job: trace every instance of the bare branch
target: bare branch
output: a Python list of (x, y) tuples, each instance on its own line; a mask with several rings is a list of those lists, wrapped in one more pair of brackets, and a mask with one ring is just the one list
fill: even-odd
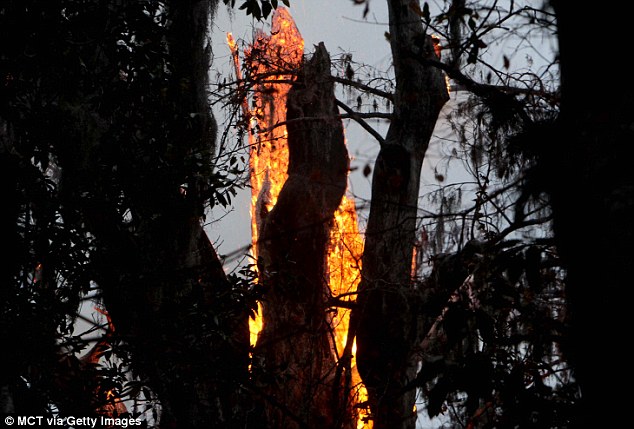
[(352, 110), (349, 106), (337, 99), (336, 104), (350, 115), (351, 119), (355, 120), (359, 125), (367, 131), (378, 141), (381, 146), (385, 146), (385, 139), (373, 128), (356, 112)]
[(365, 92), (373, 94), (387, 99), (393, 102), (393, 94), (364, 84), (360, 82), (344, 78), (333, 76), (332, 78), (335, 82), (339, 83), (359, 89)]
[(333, 298), (329, 299), (327, 304), (331, 307), (341, 308), (352, 309), (356, 308), (356, 303), (357, 302), (353, 301), (344, 300), (333, 297)]

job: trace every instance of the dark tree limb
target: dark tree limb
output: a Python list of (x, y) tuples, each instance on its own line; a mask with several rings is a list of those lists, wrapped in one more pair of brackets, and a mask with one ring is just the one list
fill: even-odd
[(382, 97), (388, 100), (393, 101), (394, 94), (373, 87), (354, 80), (333, 76), (332, 79), (336, 82), (348, 86), (356, 88), (367, 93)]
[[(602, 61), (588, 61), (587, 52), (600, 52), (600, 57), (612, 60), (624, 57), (633, 40), (628, 15), (609, 8), (575, 8), (573, 4), (559, 0), (551, 2), (556, 11), (560, 52), (562, 91), (561, 115), (554, 127), (544, 129), (539, 137), (545, 142), (540, 145), (540, 165), (547, 174), (544, 181), (551, 196), (556, 244), (568, 273), (567, 277), (568, 319), (570, 330), (565, 347), (581, 389), (582, 401), (574, 427), (616, 427), (627, 425), (627, 417), (618, 411), (630, 406), (627, 396), (618, 393), (623, 380), (632, 379), (632, 367), (625, 344), (630, 335), (631, 301), (623, 298), (630, 292), (634, 267), (634, 226), (634, 177), (632, 170), (634, 131), (634, 90), (631, 84), (611, 90), (597, 83), (596, 76), (605, 76), (606, 68)], [(611, 22), (609, 44), (595, 37), (585, 38), (584, 22)], [(591, 225), (584, 221), (591, 212)]]
[(381, 146), (385, 146), (385, 141), (383, 137), (362, 118), (358, 113), (354, 112), (351, 108), (341, 101), (337, 100), (336, 102), (338, 106), (348, 113), (352, 119), (356, 121), (359, 125), (369, 133), (379, 142)]
[(436, 60), (432, 38), (425, 33), (419, 16), (406, 0), (389, 0), (390, 28), (390, 40), (394, 62), (396, 85), (393, 119), (375, 165), (372, 186), (372, 204), (368, 221), (362, 266), (362, 280), (351, 324), (357, 335), (357, 361), (360, 374), (368, 390), (375, 429), (414, 428), (416, 419), (413, 411), (415, 391), (402, 391), (416, 376), (416, 360), (414, 352), (420, 334), (417, 327), (415, 302), (411, 287), (412, 254), (415, 241), (417, 207), (421, 166), (440, 110), (448, 99), (444, 76), (439, 69), (416, 59)]

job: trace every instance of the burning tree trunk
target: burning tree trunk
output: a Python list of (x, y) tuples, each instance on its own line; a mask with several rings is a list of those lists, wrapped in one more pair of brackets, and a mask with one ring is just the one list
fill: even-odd
[(425, 34), (421, 20), (409, 0), (389, 0), (390, 28), (390, 41), (393, 55), (396, 85), (394, 104), (394, 117), (377, 159), (373, 176), (372, 203), (366, 233), (362, 275), (357, 302), (357, 310), (353, 312), (353, 325), (357, 330), (357, 360), (360, 374), (368, 390), (375, 428), (415, 428), (415, 415), (412, 410), (415, 402), (415, 389), (408, 385), (415, 377), (417, 365), (414, 349), (419, 334), (411, 286), (412, 255), (415, 239), (420, 173), (426, 150), (441, 108), (449, 98), (442, 72), (419, 64), (415, 57), (431, 57), (435, 55), (431, 37)]
[(348, 159), (341, 122), (338, 118), (330, 72), (329, 54), (321, 43), (311, 60), (304, 64), (297, 80), (288, 94), (287, 115), (289, 157), (288, 178), (281, 191), (277, 203), (264, 221), (259, 242), (259, 268), (265, 293), (263, 301), (263, 325), (254, 354), (258, 384), (266, 397), (265, 413), (268, 427), (291, 427), (331, 428), (336, 423), (331, 399), (336, 360), (332, 346), (332, 333), (328, 313), (330, 291), (327, 279), (326, 261), (330, 227), (347, 185)]

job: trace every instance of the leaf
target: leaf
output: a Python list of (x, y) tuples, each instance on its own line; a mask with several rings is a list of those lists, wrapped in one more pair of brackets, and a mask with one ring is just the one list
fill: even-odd
[(468, 21), (468, 25), (471, 29), (472, 31), (476, 31), (476, 29), (477, 25), (475, 21), (471, 16)]
[(346, 67), (346, 72), (345, 70), (346, 77), (347, 79), (352, 80), (354, 79), (354, 71), (349, 63), (348, 63)]
[(262, 16), (265, 18), (267, 18), (272, 10), (273, 8), (270, 2), (266, 1), (263, 1), (262, 4)]
[(424, 20), (428, 22), (430, 21), (430, 12), (429, 5), (426, 1), (423, 6), (423, 10), (422, 11)]
[(371, 173), (372, 170), (369, 164), (366, 164), (363, 169), (362, 174), (363, 172), (364, 177), (368, 177)]
[[(262, 11), (258, 2), (258, 0), (246, 0), (239, 8), (240, 11), (246, 9), (246, 14), (251, 15), (258, 20), (261, 20), (262, 16)], [(269, 7), (271, 7), (270, 3), (267, 2), (270, 0), (266, 0)]]
[(262, 16), (262, 11), (259, 5), (255, 0), (250, 0), (252, 1), (251, 8), (251, 13), (257, 20), (261, 20)]
[(509, 69), (510, 65), (510, 61), (508, 57), (505, 55), (503, 55), (503, 65), (505, 69)]
[(216, 195), (216, 200), (224, 207), (228, 206), (226, 198), (222, 195), (223, 194), (217, 193)]
[(283, 4), (287, 6), (288, 7), (290, 7), (290, 3), (289, 0), (282, 0)]
[(428, 405), (427, 409), (429, 417), (432, 418), (438, 415), (442, 412), (443, 405), (450, 390), (448, 381), (446, 377), (441, 377), (436, 385), (429, 391), (428, 398)]
[(448, 309), (442, 322), (442, 326), (446, 334), (447, 338), (449, 344), (455, 344), (460, 341), (462, 341), (467, 333), (468, 327), (468, 323), (467, 325), (469, 315), (468, 311), (459, 303), (455, 303), (447, 307)]
[(476, 45), (473, 45), (472, 49), (470, 50), (468, 55), (467, 58), (467, 63), (470, 64), (475, 64), (477, 61), (479, 53), (479, 48), (476, 43)]

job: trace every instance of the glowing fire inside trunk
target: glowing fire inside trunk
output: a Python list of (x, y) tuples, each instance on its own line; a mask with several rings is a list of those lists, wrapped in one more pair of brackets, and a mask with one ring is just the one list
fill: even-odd
[[(287, 9), (280, 8), (273, 14), (271, 35), (258, 34), (254, 43), (245, 53), (246, 62), (251, 75), (267, 82), (258, 83), (250, 107), (245, 96), (242, 107), (244, 116), (248, 119), (250, 131), (248, 132), (250, 180), (252, 192), (251, 203), (252, 255), (257, 262), (258, 253), (257, 244), (263, 217), (272, 210), (287, 177), (288, 157), (287, 133), (286, 126), (282, 124), (286, 118), (286, 99), (293, 77), (288, 70), (295, 70), (300, 66), (304, 51), (304, 42)], [(260, 304), (256, 319), (249, 319), (251, 344), (254, 345), (262, 328), (261, 309)], [(232, 52), (238, 80), (242, 80), (238, 49), (232, 35), (228, 34), (227, 40)]]
[[(345, 301), (354, 301), (356, 291), (361, 277), (361, 259), (363, 252), (363, 241), (358, 229), (356, 210), (354, 200), (344, 196), (341, 203), (335, 215), (334, 224), (331, 230), (328, 258), (329, 284), (333, 296)], [(350, 310), (339, 308), (333, 317), (332, 322), (335, 341), (334, 348), (337, 358), (341, 358), (347, 341), (349, 328)], [(351, 368), (354, 403), (359, 404), (365, 403), (368, 399), (367, 393), (356, 367), (356, 344), (353, 343)], [(372, 428), (372, 423), (368, 420), (369, 414), (367, 409), (358, 408), (357, 429)]]
[[(286, 125), (286, 99), (294, 77), (292, 71), (298, 69), (302, 62), (304, 42), (288, 11), (279, 7), (273, 15), (271, 35), (258, 34), (252, 46), (245, 50), (245, 70), (258, 81), (250, 105), (245, 96), (242, 106), (243, 113), (249, 122), (250, 178), (252, 189), (251, 211), (252, 229), (252, 255), (257, 261), (258, 253), (257, 245), (263, 218), (271, 211), (287, 178), (287, 170), (289, 157)], [(363, 250), (363, 241), (359, 233), (354, 200), (344, 197), (333, 221), (327, 258), (329, 283), (332, 296), (343, 301), (353, 302), (360, 277), (360, 263)], [(342, 356), (347, 340), (350, 310), (339, 307), (330, 317), (334, 340), (332, 346), (333, 352), (338, 359)], [(352, 370), (353, 406), (367, 401), (367, 393), (362, 384), (355, 365), (353, 347)], [(228, 33), (227, 40), (233, 56), (238, 81), (243, 82), (238, 49), (232, 36)], [(256, 319), (250, 321), (251, 345), (255, 344), (262, 325), (261, 308)], [(363, 409), (358, 409), (357, 428), (372, 428), (371, 422), (366, 422), (368, 415)]]

